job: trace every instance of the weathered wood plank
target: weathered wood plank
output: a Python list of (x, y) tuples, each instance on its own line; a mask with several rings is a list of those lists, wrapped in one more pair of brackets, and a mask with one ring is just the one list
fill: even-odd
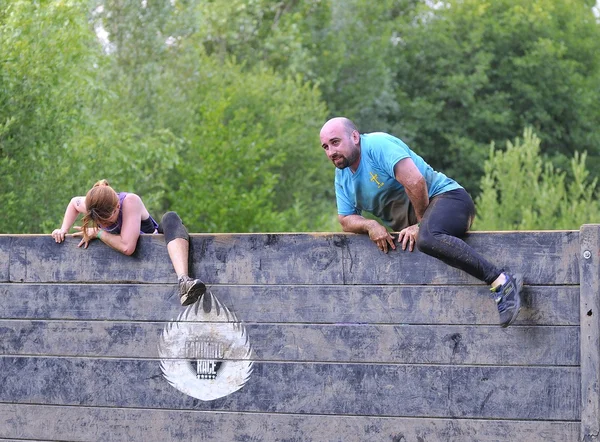
[(86, 441), (97, 440), (108, 441), (188, 441), (197, 440), (218, 442), (240, 440), (283, 440), (313, 442), (416, 441), (439, 442), (495, 442), (500, 441), (555, 442), (574, 442), (578, 440), (579, 424), (575, 422), (555, 421), (498, 421), (490, 420), (393, 418), (368, 416), (329, 416), (210, 412), (126, 409), (0, 404), (0, 438), (8, 438)]
[[(251, 283), (271, 284), (288, 283), (302, 283), (313, 274), (316, 279), (313, 283), (342, 283), (341, 249), (335, 243), (339, 240), (333, 235), (244, 235), (221, 234), (217, 235), (193, 235), (191, 245), (195, 274), (210, 283), (226, 281), (240, 284)], [(161, 283), (176, 281), (175, 275), (166, 250), (163, 235), (143, 235), (139, 240), (136, 252), (129, 258), (97, 242), (92, 242), (88, 249), (77, 248), (78, 239), (69, 237), (61, 244), (57, 244), (48, 236), (15, 236), (12, 244), (11, 261), (11, 282), (100, 281), (131, 281)]]
[(11, 248), (12, 236), (6, 235), (0, 235), (0, 282), (8, 282), (10, 279), (9, 264), (10, 260), (9, 259)]
[(199, 401), (176, 390), (162, 378), (158, 361), (138, 360), (101, 360), (73, 358), (0, 357), (0, 402), (140, 408), (341, 415), (356, 415), (410, 417), (446, 417), (508, 419), (578, 420), (581, 403), (579, 369), (570, 367), (501, 367), (374, 365), (358, 364), (256, 363), (247, 384), (239, 391), (223, 398), (208, 402)]
[[(192, 235), (193, 272), (210, 284), (392, 284), (480, 284), (477, 280), (422, 253), (397, 251), (386, 254), (379, 252), (366, 235), (324, 233), (320, 234), (238, 234)], [(94, 241), (87, 250), (76, 247), (77, 238), (68, 238), (63, 244), (56, 244), (49, 235), (13, 236), (10, 254), (10, 282), (132, 281), (161, 283), (174, 281), (174, 274), (167, 254), (162, 235), (146, 235), (140, 238), (137, 252), (130, 258)], [(486, 250), (494, 250), (494, 260), (496, 264), (524, 274), (526, 284), (579, 284), (578, 231), (522, 232), (474, 233), (466, 241), (484, 254)], [(508, 243), (511, 247), (497, 247)]]
[[(512, 327), (507, 329), (485, 326), (408, 326), (340, 324), (336, 325), (283, 325), (247, 324), (246, 328), (256, 361), (302, 362), (442, 364), (465, 365), (546, 365), (579, 366), (579, 327)], [(166, 323), (141, 323), (74, 321), (5, 321), (0, 321), (0, 355), (11, 355), (111, 357), (126, 358), (158, 358), (157, 343)], [(206, 335), (220, 329), (227, 331), (231, 326), (227, 323), (196, 323), (193, 330)], [(178, 358), (186, 358), (184, 349)]]
[(140, 238), (136, 252), (131, 256), (126, 256), (97, 241), (92, 241), (87, 249), (77, 247), (79, 240), (69, 235), (63, 243), (57, 244), (50, 235), (15, 235), (11, 244), (10, 259), (10, 282), (55, 282), (59, 281), (72, 282), (92, 281), (101, 282), (137, 281), (144, 282), (176, 282), (176, 276), (169, 260), (163, 235), (145, 235)]
[[(471, 233), (465, 241), (499, 268), (522, 273), (526, 284), (575, 284), (579, 283), (578, 254), (578, 243), (579, 231), (555, 231), (551, 232), (515, 232)], [(370, 243), (368, 237), (356, 235), (348, 238), (345, 244), (344, 265), (345, 284), (381, 284), (392, 283), (415, 284), (449, 284), (478, 283), (476, 279), (435, 259), (416, 252), (411, 253), (398, 249), (385, 255)]]
[(581, 441), (600, 441), (600, 301), (599, 297), (600, 289), (600, 225), (585, 225), (581, 227), (580, 236), (581, 246), (580, 250), (581, 256), (580, 262), (581, 280), (580, 292), (581, 296), (580, 302), (581, 334), (581, 391), (582, 399), (581, 422)]
[[(498, 321), (497, 310), (486, 287), (480, 286), (252, 286), (215, 285), (210, 287), (212, 293), (242, 320), (248, 322), (348, 323), (443, 324), (463, 324), (496, 325)], [(20, 284), (0, 284), (0, 318), (47, 319), (74, 319), (159, 321), (175, 319), (181, 310), (174, 284)], [(579, 286), (524, 286), (524, 306), (514, 325), (579, 325)]]

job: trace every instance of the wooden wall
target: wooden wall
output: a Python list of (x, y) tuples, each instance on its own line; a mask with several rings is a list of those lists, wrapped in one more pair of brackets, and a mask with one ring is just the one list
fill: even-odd
[[(559, 441), (596, 440), (599, 428), (599, 233), (600, 225), (584, 225), (580, 231), (473, 233), (466, 241), (498, 265), (525, 275), (524, 306), (514, 326), (499, 328), (497, 310), (486, 285), (419, 252), (380, 253), (366, 236), (346, 234), (250, 234), (192, 235), (193, 273), (206, 282), (212, 295), (185, 310), (179, 304), (175, 277), (161, 235), (141, 237), (136, 254), (127, 258), (96, 241), (86, 250), (77, 248), (74, 237), (59, 245), (47, 235), (0, 235), (0, 440), (137, 441), (529, 441)], [(187, 349), (194, 334), (201, 340), (235, 337), (237, 350), (212, 358), (220, 363), (214, 380), (191, 377), (194, 366)], [(208, 401), (203, 395), (217, 392), (225, 378), (238, 389)], [(185, 384), (200, 395), (177, 388), (178, 377), (187, 376)]]

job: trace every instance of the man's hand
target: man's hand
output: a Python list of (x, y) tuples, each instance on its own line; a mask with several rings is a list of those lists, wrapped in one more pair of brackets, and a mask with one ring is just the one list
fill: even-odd
[[(79, 248), (83, 245), (86, 250), (90, 242), (85, 240), (83, 230), (81, 226), (75, 226), (74, 228), (79, 231), (73, 234), (74, 237), (82, 237), (82, 239), (78, 245)], [(87, 235), (89, 239), (93, 239), (97, 237), (98, 229), (96, 228), (87, 228)]]
[(419, 228), (418, 224), (417, 224), (404, 228), (399, 234), (398, 239), (398, 243), (402, 243), (402, 250), (406, 250), (407, 244), (411, 253), (414, 248), (419, 232)]
[(376, 244), (379, 249), (385, 253), (389, 252), (388, 251), (388, 246), (395, 250), (394, 238), (390, 234), (384, 226), (375, 221), (368, 226), (368, 233), (371, 240)]
[(56, 229), (52, 232), (51, 236), (54, 238), (56, 243), (60, 243), (64, 241), (65, 237), (65, 236), (68, 232), (60, 228), (61, 229)]

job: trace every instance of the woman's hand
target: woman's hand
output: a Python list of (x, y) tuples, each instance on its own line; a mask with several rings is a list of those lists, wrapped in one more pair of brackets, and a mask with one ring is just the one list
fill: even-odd
[(65, 237), (65, 236), (68, 232), (65, 230), (61, 228), (54, 230), (51, 235), (55, 240), (56, 243), (60, 243), (64, 241)]
[(414, 248), (417, 238), (418, 238), (419, 228), (418, 224), (416, 224), (411, 226), (407, 227), (400, 232), (398, 238), (398, 243), (402, 243), (402, 250), (406, 250), (407, 244), (411, 253)]
[[(83, 245), (86, 250), (90, 242), (85, 240), (83, 229), (81, 226), (75, 226), (74, 228), (79, 231), (73, 234), (74, 237), (81, 237), (82, 239), (78, 245), (79, 248)], [(87, 228), (86, 231), (89, 240), (94, 239), (97, 237), (97, 236), (99, 229), (94, 227), (95, 228)]]

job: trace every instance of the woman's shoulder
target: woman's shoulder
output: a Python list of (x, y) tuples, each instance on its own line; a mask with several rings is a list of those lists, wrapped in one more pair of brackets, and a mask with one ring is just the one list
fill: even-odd
[(128, 207), (143, 206), (143, 203), (141, 199), (137, 194), (128, 192), (120, 192), (119, 195), (123, 207)]

